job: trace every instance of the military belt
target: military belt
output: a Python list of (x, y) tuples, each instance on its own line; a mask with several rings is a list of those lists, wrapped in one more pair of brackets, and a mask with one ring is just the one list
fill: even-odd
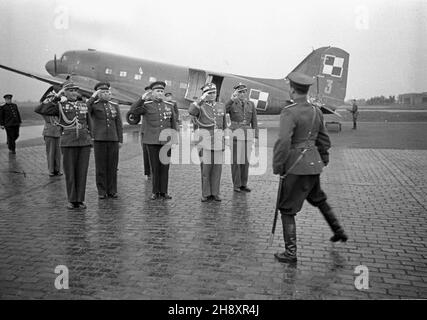
[(315, 141), (313, 140), (309, 140), (304, 142), (296, 143), (291, 145), (291, 149), (310, 148), (311, 148), (315, 146)]

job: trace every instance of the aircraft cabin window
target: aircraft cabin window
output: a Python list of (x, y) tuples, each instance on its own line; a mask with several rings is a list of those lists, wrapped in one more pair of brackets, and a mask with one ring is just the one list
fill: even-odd
[(158, 80), (154, 77), (150, 77), (149, 80), (149, 82), (154, 82)]
[(112, 69), (108, 68), (105, 69), (105, 74), (112, 74)]
[(137, 80), (142, 80), (142, 75), (140, 74), (135, 74), (134, 79)]
[(63, 62), (67, 61), (68, 57), (65, 55), (63, 55), (61, 59), (61, 61), (65, 61)]
[(120, 71), (120, 77), (126, 77), (127, 76), (127, 72), (125, 71)]

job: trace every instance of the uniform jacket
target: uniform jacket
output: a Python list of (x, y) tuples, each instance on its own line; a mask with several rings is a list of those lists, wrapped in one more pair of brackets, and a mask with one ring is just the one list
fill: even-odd
[(87, 102), (88, 112), (90, 117), (91, 123), (91, 130), (92, 136), (95, 141), (114, 141), (122, 143), (123, 141), (123, 126), (119, 107), (116, 103), (104, 101), (90, 97)]
[(172, 129), (177, 130), (176, 115), (174, 111), (174, 103), (168, 102), (161, 100), (144, 100), (140, 97), (132, 106), (129, 112), (137, 116), (142, 114), (143, 118), (143, 130), (142, 143), (149, 144), (165, 144), (167, 141), (160, 141), (159, 138), (163, 129)]
[[(203, 147), (209, 150), (224, 150), (224, 139), (223, 130), (227, 129), (226, 119), (226, 115), (225, 104), (217, 102), (209, 103), (205, 101), (198, 100), (190, 105), (189, 110), (189, 114), (195, 117), (195, 122), (198, 128), (208, 130), (210, 135), (210, 144), (203, 144)], [(217, 134), (213, 134), (220, 128), (221, 132)], [(200, 138), (202, 139), (202, 135)]]
[(309, 140), (309, 149), (298, 163), (289, 173), (297, 175), (309, 175), (320, 174), (323, 168), (329, 161), (329, 155), (328, 150), (331, 145), (329, 137), (326, 132), (323, 120), (323, 114), (319, 108), (315, 107), (313, 112), (313, 106), (304, 99), (297, 99), (294, 104), (283, 109), (280, 116), (280, 123), (279, 136), (274, 146), (273, 153), (273, 173), (282, 175), (289, 170), (289, 169), (299, 156), (306, 145), (307, 137), (311, 127), (313, 115), (315, 115), (315, 119), (312, 131)]
[(358, 108), (357, 104), (353, 104), (352, 107), (351, 114), (352, 112), (353, 118), (357, 118), (359, 111), (358, 113)]
[(61, 134), (61, 127), (56, 124), (59, 123), (59, 118), (55, 116), (43, 116), (45, 123), (43, 131), (43, 136), (60, 138)]
[(90, 133), (90, 127), (88, 113), (88, 109), (86, 103), (82, 101), (76, 101), (72, 102), (68, 101), (60, 102), (60, 98), (56, 97), (47, 99), (40, 104), (34, 111), (40, 114), (50, 116), (59, 116), (59, 124), (61, 127), (60, 147), (75, 147), (88, 146), (92, 145), (92, 139)]
[(231, 122), (230, 128), (231, 130), (242, 129), (245, 131), (245, 137), (246, 135), (246, 129), (255, 129), (254, 137), (258, 139), (258, 126), (256, 110), (254, 103), (251, 101), (246, 100), (242, 102), (243, 101), (237, 100), (230, 100), (225, 105), (226, 109), (226, 113), (229, 113)]
[(7, 127), (18, 126), (22, 123), (19, 111), (17, 105), (13, 103), (5, 103), (4, 105), (0, 106), (0, 125), (3, 126)]

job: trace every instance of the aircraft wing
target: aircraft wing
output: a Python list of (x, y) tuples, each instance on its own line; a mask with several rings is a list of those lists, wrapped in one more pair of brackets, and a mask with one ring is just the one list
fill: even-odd
[[(94, 92), (93, 88), (98, 81), (90, 78), (73, 75), (68, 75), (66, 74), (60, 75), (56, 78), (48, 76), (40, 75), (20, 70), (13, 68), (0, 64), (0, 68), (25, 76), (34, 79), (53, 85), (59, 86), (63, 84), (67, 80), (74, 82), (79, 88), (81, 94), (86, 97), (90, 97)], [(127, 105), (131, 105), (133, 101), (135, 101), (138, 95), (121, 89), (119, 84), (117, 82), (116, 87), (113, 83), (111, 89), (113, 98), (117, 103)]]
[(321, 105), (320, 108), (324, 114), (333, 114), (337, 116), (342, 117), (339, 113), (335, 111), (331, 108), (325, 105)]

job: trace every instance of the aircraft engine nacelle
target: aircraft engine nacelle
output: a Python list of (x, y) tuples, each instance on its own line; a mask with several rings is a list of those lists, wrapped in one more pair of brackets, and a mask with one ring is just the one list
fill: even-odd
[(127, 119), (128, 124), (132, 125), (136, 125), (140, 122), (141, 118), (141, 116), (140, 115), (136, 115), (132, 113), (128, 112), (127, 111), (126, 117), (126, 121)]

